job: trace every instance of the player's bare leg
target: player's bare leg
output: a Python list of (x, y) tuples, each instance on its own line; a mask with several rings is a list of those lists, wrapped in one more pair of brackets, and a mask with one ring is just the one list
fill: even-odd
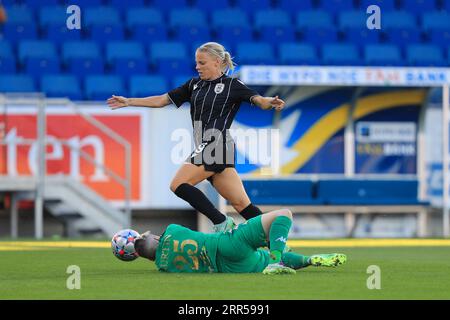
[(194, 208), (198, 211), (204, 214), (211, 220), (214, 225), (219, 225), (227, 222), (226, 216), (216, 209), (209, 199), (205, 195), (202, 191), (195, 187), (198, 183), (206, 179), (214, 174), (214, 172), (210, 172), (205, 170), (204, 166), (197, 166), (186, 162), (178, 171), (172, 181), (170, 188), (176, 195), (186, 201)]
[(257, 207), (252, 204), (246, 192), (242, 182), (235, 168), (227, 168), (220, 173), (215, 174), (212, 178), (212, 182), (214, 187), (220, 195), (228, 201), (238, 213), (242, 215), (246, 220), (262, 214), (261, 210)]
[(189, 163), (184, 163), (179, 169), (172, 180), (170, 187), (171, 191), (175, 192), (176, 190), (181, 184), (186, 183), (194, 186), (206, 179), (214, 175), (214, 172), (206, 171), (203, 165), (199, 166)]

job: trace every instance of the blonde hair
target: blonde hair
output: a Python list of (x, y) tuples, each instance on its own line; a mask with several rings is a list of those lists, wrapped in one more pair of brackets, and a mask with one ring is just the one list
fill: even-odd
[(216, 42), (208, 42), (203, 44), (196, 50), (202, 52), (206, 52), (211, 55), (219, 58), (222, 62), (222, 71), (225, 73), (229, 70), (233, 71), (236, 65), (233, 60), (230, 53), (229, 52), (225, 50), (224, 46)]

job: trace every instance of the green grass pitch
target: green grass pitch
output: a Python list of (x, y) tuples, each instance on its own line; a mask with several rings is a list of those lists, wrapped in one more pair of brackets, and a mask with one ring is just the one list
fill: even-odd
[[(301, 299), (450, 299), (450, 247), (356, 247), (330, 248), (293, 248), (303, 254), (341, 252), (347, 254), (348, 260), (346, 264), (337, 268), (310, 267), (297, 271), (296, 275), (267, 276), (260, 274), (167, 274), (158, 272), (152, 262), (140, 258), (132, 262), (123, 262), (114, 257), (109, 248), (51, 248), (23, 251), (0, 251), (0, 299), (184, 299), (223, 299), (227, 300), (244, 299), (274, 299), (278, 300)], [(81, 271), (81, 289), (67, 290), (66, 282), (71, 275), (66, 272), (69, 265), (78, 265)], [(367, 273), (367, 268), (371, 265), (378, 265), (381, 271), (381, 289), (367, 289), (367, 279), (372, 275)]]

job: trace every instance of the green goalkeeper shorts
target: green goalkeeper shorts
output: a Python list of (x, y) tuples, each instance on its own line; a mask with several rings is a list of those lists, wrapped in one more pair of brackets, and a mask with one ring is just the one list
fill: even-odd
[(233, 229), (221, 235), (218, 242), (216, 261), (218, 272), (229, 273), (242, 273), (261, 272), (267, 266), (269, 259), (269, 253), (265, 250), (258, 249), (267, 245), (266, 236), (261, 221), (261, 216), (257, 216), (239, 225)]

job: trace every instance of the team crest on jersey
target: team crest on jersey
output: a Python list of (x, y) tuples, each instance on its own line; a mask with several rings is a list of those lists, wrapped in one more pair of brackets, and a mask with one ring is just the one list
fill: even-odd
[(214, 89), (214, 92), (217, 94), (219, 94), (223, 92), (225, 86), (226, 85), (222, 83), (218, 83), (218, 85), (217, 83)]

